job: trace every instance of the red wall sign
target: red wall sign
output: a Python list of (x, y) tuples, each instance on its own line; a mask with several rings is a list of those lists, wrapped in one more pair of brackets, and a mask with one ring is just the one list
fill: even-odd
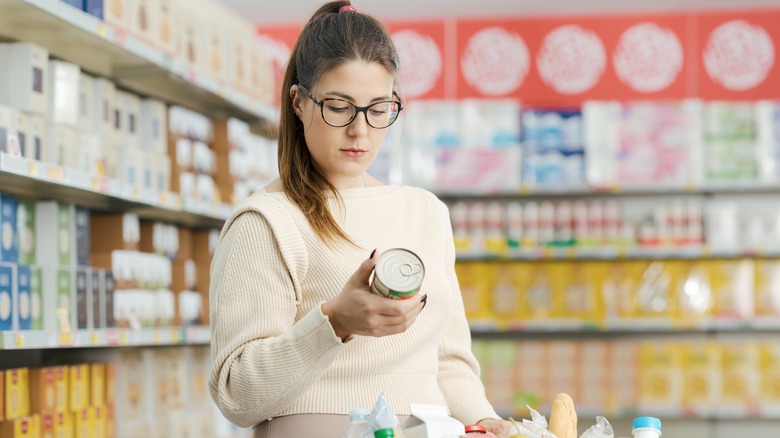
[(405, 98), (417, 99), (422, 98), (440, 99), (445, 97), (445, 84), (451, 80), (447, 76), (454, 76), (452, 70), (449, 66), (449, 57), (445, 45), (445, 22), (440, 20), (435, 22), (403, 23), (390, 23), (388, 27), (398, 52), (401, 66), (399, 90)]
[(701, 66), (699, 76), (700, 96), (707, 99), (753, 99), (780, 98), (780, 69), (778, 60), (780, 47), (780, 10), (765, 11), (714, 13), (703, 13), (698, 15), (697, 50)]

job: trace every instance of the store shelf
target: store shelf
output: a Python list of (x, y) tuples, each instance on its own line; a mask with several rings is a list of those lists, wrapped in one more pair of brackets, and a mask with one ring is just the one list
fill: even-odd
[(503, 192), (480, 192), (454, 191), (443, 189), (433, 189), (438, 196), (445, 199), (482, 200), (495, 200), (500, 199), (509, 200), (523, 198), (612, 197), (614, 196), (633, 197), (663, 196), (707, 195), (724, 194), (775, 194), (780, 195), (780, 186), (776, 184), (756, 182), (733, 182), (729, 183), (709, 183), (698, 186), (668, 186), (656, 185), (623, 187), (619, 186), (592, 186), (588, 185), (539, 187), (527, 186), (521, 186), (517, 191)]
[[(631, 408), (614, 411), (602, 409), (577, 407), (577, 416), (581, 424), (595, 424), (597, 416), (603, 416), (612, 422), (620, 420), (630, 420), (638, 416), (650, 416), (661, 418), (665, 421), (680, 420), (729, 421), (780, 420), (780, 412), (772, 409), (763, 409), (757, 407), (731, 408), (662, 408)], [(498, 414), (505, 418), (513, 417), (516, 422), (520, 423), (522, 418), (527, 418), (527, 412), (514, 412), (499, 409)], [(541, 409), (540, 413), (548, 413), (544, 416), (549, 420), (549, 406)]]
[(485, 337), (489, 338), (500, 337), (512, 338), (520, 334), (579, 335), (577, 334), (617, 336), (642, 334), (647, 335), (680, 334), (715, 333), (752, 333), (775, 332), (780, 331), (780, 318), (770, 318), (766, 317), (747, 320), (727, 319), (709, 319), (698, 321), (672, 322), (664, 320), (648, 320), (637, 319), (599, 323), (565, 320), (527, 321), (515, 323), (490, 320), (470, 321), (471, 332), (476, 337)]
[(227, 204), (210, 204), (182, 198), (177, 193), (146, 190), (111, 178), (95, 176), (56, 165), (14, 156), (0, 152), (0, 186), (5, 193), (37, 199), (56, 199), (60, 201), (74, 203), (91, 209), (107, 211), (131, 211), (146, 219), (161, 220), (196, 227), (211, 227), (220, 228), (233, 207)]
[(50, 349), (71, 348), (86, 348), (148, 346), (199, 345), (208, 345), (210, 340), (209, 327), (199, 326), (195, 327), (179, 327), (135, 329), (109, 329), (79, 330), (67, 332), (51, 331), (6, 331), (0, 332), (0, 350)]
[(463, 262), (516, 261), (577, 260), (616, 260), (681, 259), (685, 260), (742, 258), (746, 257), (755, 258), (775, 258), (780, 257), (780, 249), (772, 249), (713, 250), (705, 246), (693, 246), (691, 247), (669, 247), (647, 248), (640, 247), (627, 249), (611, 247), (596, 248), (560, 247), (543, 247), (523, 250), (507, 255), (481, 255), (457, 254), (457, 262)]
[(78, 64), (86, 71), (116, 80), (121, 86), (141, 94), (184, 106), (217, 118), (231, 116), (250, 121), (273, 121), (277, 117), (273, 108), (259, 103), (248, 96), (188, 67), (178, 60), (123, 30), (115, 28), (94, 17), (64, 2), (52, 0), (0, 0), (0, 35), (13, 40), (31, 42), (47, 48), (51, 56)]

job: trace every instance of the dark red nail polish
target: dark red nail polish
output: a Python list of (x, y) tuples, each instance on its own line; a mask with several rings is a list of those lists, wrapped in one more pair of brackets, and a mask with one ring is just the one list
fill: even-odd
[(375, 254), (377, 249), (374, 249), (371, 253), (369, 259), (372, 259)]

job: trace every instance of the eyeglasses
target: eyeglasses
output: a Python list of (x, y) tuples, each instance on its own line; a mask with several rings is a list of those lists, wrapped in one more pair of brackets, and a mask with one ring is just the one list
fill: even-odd
[(334, 98), (317, 99), (305, 88), (299, 84), (298, 86), (302, 92), (316, 104), (320, 107), (323, 120), (329, 125), (335, 127), (343, 127), (349, 125), (356, 117), (359, 112), (363, 112), (366, 118), (368, 125), (376, 129), (383, 129), (388, 127), (396, 121), (402, 108), (402, 104), (399, 100), (383, 101), (377, 102), (367, 106), (360, 107), (342, 99)]

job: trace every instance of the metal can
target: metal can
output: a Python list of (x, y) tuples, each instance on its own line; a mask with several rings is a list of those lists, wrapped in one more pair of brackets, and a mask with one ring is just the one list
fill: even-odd
[(379, 257), (375, 268), (371, 290), (375, 293), (393, 299), (408, 299), (415, 295), (419, 290), (425, 274), (423, 262), (416, 254), (408, 250), (400, 248), (395, 248), (383, 252)]

